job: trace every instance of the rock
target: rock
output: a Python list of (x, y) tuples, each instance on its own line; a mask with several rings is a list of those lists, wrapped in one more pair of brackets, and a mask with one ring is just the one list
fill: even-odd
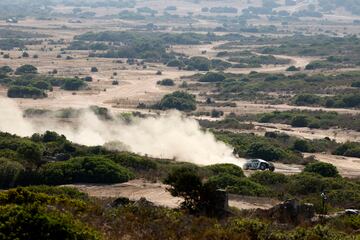
[(299, 201), (295, 199), (291, 199), (293, 200), (288, 200), (268, 210), (260, 210), (262, 211), (262, 215), (264, 215), (269, 218), (280, 223), (290, 223), (297, 224), (307, 222), (311, 222), (311, 220), (315, 215), (315, 209), (313, 205), (308, 203), (303, 204), (299, 203)]

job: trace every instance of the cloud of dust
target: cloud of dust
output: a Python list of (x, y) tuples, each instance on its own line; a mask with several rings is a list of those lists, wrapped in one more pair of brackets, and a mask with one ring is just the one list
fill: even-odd
[(48, 130), (55, 131), (66, 136), (70, 140), (77, 143), (90, 146), (99, 145), (104, 145), (114, 149), (119, 149), (161, 158), (175, 159), (179, 161), (184, 161), (202, 165), (207, 165), (219, 163), (231, 163), (242, 166), (243, 161), (233, 156), (231, 148), (222, 142), (217, 141), (211, 133), (202, 131), (196, 120), (183, 117), (179, 112), (173, 111), (164, 116), (143, 118), (135, 118), (131, 125), (120, 120), (108, 121), (101, 121), (92, 111), (84, 111), (78, 118), (74, 119), (72, 124), (61, 122), (53, 118), (47, 118), (37, 119), (35, 123), (31, 120), (23, 117), (21, 110), (17, 107), (15, 103), (7, 99), (0, 99), (0, 131), (4, 131), (16, 134), (22, 136), (29, 136), (35, 133), (42, 133)]

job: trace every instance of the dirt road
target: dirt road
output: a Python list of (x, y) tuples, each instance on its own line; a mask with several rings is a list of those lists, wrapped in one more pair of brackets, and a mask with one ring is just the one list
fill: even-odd
[[(174, 197), (165, 189), (169, 186), (160, 183), (152, 183), (140, 179), (136, 179), (126, 183), (110, 185), (68, 185), (66, 186), (74, 187), (88, 194), (93, 197), (100, 198), (111, 198), (126, 197), (132, 200), (139, 200), (140, 198), (144, 198), (158, 206), (162, 206), (172, 208), (178, 208), (183, 199)], [(229, 197), (229, 206), (238, 208), (239, 209), (258, 209), (256, 208), (266, 209), (270, 208), (277, 204), (277, 200), (265, 198), (247, 197), (230, 194)]]

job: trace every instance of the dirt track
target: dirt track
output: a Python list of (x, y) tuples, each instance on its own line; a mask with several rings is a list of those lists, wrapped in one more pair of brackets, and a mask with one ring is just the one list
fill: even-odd
[[(132, 200), (138, 200), (141, 198), (145, 198), (158, 206), (163, 206), (171, 208), (178, 208), (183, 199), (174, 197), (166, 190), (167, 186), (160, 183), (152, 183), (139, 179), (133, 180), (126, 183), (110, 185), (66, 185), (69, 186), (74, 187), (88, 194), (93, 197), (102, 198), (111, 198), (126, 197)], [(250, 197), (245, 197), (231, 194), (229, 197), (229, 206), (238, 208), (239, 209), (257, 209), (255, 208), (267, 209), (272, 207), (279, 202), (273, 199)]]

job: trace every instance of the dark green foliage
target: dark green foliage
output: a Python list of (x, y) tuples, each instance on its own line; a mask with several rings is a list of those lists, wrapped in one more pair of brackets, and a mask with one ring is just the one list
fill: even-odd
[(246, 178), (242, 178), (231, 174), (226, 173), (215, 176), (209, 178), (209, 183), (216, 186), (216, 187), (221, 189), (225, 189), (231, 193), (242, 195), (253, 196), (269, 196), (269, 190), (265, 187)]
[(246, 155), (252, 158), (258, 158), (270, 161), (274, 161), (279, 160), (285, 157), (286, 154), (279, 148), (274, 147), (269, 144), (259, 143), (252, 143), (246, 153)]
[(305, 140), (299, 139), (294, 142), (293, 148), (298, 151), (303, 152), (308, 152), (310, 151), (310, 147), (309, 143)]
[(16, 75), (31, 74), (37, 74), (38, 70), (37, 68), (31, 65), (24, 65), (20, 66), (20, 67), (16, 69), (15, 73)]
[(42, 167), (41, 172), (42, 177), (47, 184), (56, 185), (60, 184), (73, 183), (118, 183), (125, 182), (129, 180), (134, 177), (133, 173), (126, 169), (116, 164), (112, 161), (106, 158), (100, 157), (83, 157), (81, 158), (75, 158), (69, 161), (64, 162), (52, 163), (47, 164)]
[(183, 201), (182, 206), (192, 212), (197, 212), (199, 207), (200, 201), (200, 197), (203, 186), (201, 178), (197, 174), (192, 168), (178, 168), (168, 175), (164, 182), (166, 184), (172, 185), (169, 190), (172, 195), (175, 196), (184, 198), (184, 203)]
[(196, 110), (196, 103), (195, 96), (192, 95), (188, 93), (181, 91), (177, 91), (170, 94), (165, 95), (162, 99), (157, 105), (158, 108), (163, 110), (170, 109), (176, 109), (182, 111), (192, 111)]
[(32, 84), (33, 87), (43, 90), (52, 90), (52, 88), (51, 84), (45, 81), (39, 80), (41, 81), (36, 81), (33, 83)]
[(216, 165), (211, 165), (206, 167), (206, 169), (210, 170), (214, 175), (229, 174), (239, 177), (243, 177), (245, 176), (241, 168), (238, 166), (231, 164), (214, 164)]
[(346, 129), (360, 130), (360, 119), (359, 115), (347, 114), (340, 114), (336, 112), (316, 111), (306, 111), (294, 110), (292, 111), (288, 111), (280, 112), (276, 111), (271, 113), (267, 113), (256, 115), (251, 115), (242, 117), (242, 121), (243, 120), (257, 121), (267, 123), (279, 123), (291, 125), (295, 124), (297, 126), (304, 126), (306, 123), (305, 127), (327, 129), (333, 127), (338, 127)]
[(12, 86), (8, 89), (7, 96), (10, 98), (43, 98), (47, 96), (44, 92), (44, 91), (40, 89), (35, 87), (21, 86)]
[[(60, 189), (42, 187), (24, 189), (20, 188), (7, 191), (0, 194), (0, 225), (0, 239), (37, 239), (41, 240), (50, 239), (81, 239), (85, 240), (90, 239), (101, 239), (100, 234), (87, 226), (74, 216), (71, 212), (72, 208), (76, 211), (80, 210), (79, 206), (84, 206), (85, 202), (75, 199), (81, 193), (75, 194), (75, 190)], [(50, 193), (52, 196), (46, 194)]]
[(250, 180), (251, 180), (262, 185), (275, 185), (284, 184), (288, 182), (288, 178), (284, 174), (272, 172), (270, 171), (263, 171), (261, 172), (256, 172), (250, 176)]
[(32, 42), (25, 41), (18, 39), (0, 39), (0, 49), (5, 50), (11, 50), (15, 48), (25, 48), (25, 44), (27, 43), (31, 43)]
[(13, 69), (11, 67), (7, 66), (3, 66), (1, 67), (0, 68), (0, 75), (3, 74), (7, 74), (13, 72)]
[(212, 72), (208, 72), (208, 73), (202, 76), (199, 80), (201, 82), (221, 82), (225, 80), (225, 76), (223, 74), (219, 73)]
[(173, 80), (171, 79), (164, 79), (162, 80), (157, 82), (158, 85), (167, 86), (174, 86), (175, 84)]
[(0, 158), (0, 188), (4, 188), (16, 186), (15, 185), (18, 179), (22, 175), (25, 170), (24, 166), (18, 162)]
[(357, 82), (353, 82), (351, 85), (351, 87), (360, 88), (360, 81), (355, 81)]
[(321, 98), (315, 95), (307, 94), (303, 94), (295, 96), (294, 101), (295, 104), (299, 106), (308, 105), (315, 105), (320, 103)]
[(291, 72), (300, 71), (300, 68), (298, 68), (295, 66), (291, 66), (287, 68), (286, 71)]
[(334, 165), (327, 163), (320, 162), (316, 162), (316, 163), (307, 164), (304, 170), (306, 172), (316, 173), (319, 174), (324, 177), (335, 177), (339, 176), (339, 174), (336, 167)]
[[(174, 53), (167, 53), (166, 50), (167, 46), (173, 44), (199, 44), (204, 41), (208, 41), (214, 37), (211, 35), (207, 35), (191, 33), (183, 33), (179, 34), (155, 32), (134, 32), (128, 31), (126, 32), (112, 32), (86, 33), (76, 37), (76, 40), (83, 41), (81, 44), (71, 46), (73, 48), (90, 49), (96, 41), (113, 43), (111, 47), (107, 47), (108, 49), (106, 53), (95, 54), (97, 56), (111, 58), (133, 58), (144, 59), (148, 61), (163, 62), (168, 62), (175, 59)], [(85, 41), (91, 42), (86, 44), (84, 41)], [(126, 13), (130, 15), (130, 12)]]
[(65, 215), (48, 213), (43, 209), (35, 207), (30, 207), (12, 206), (10, 205), (5, 207), (0, 207), (0, 221), (3, 223), (0, 227), (0, 238), (5, 240), (20, 239), (24, 238), (29, 239), (37, 239), (41, 240), (52, 239), (56, 240), (71, 239), (85, 240), (92, 239), (100, 239), (97, 234), (87, 229), (79, 222), (74, 220), (69, 216)]
[(215, 132), (215, 136), (220, 140), (234, 147), (234, 153), (241, 157), (250, 158), (260, 158), (265, 160), (274, 161), (278, 161), (286, 163), (304, 163), (304, 159), (297, 152), (293, 150), (289, 140), (290, 137), (285, 137), (279, 136), (279, 138), (275, 139), (264, 137), (257, 136), (252, 134), (240, 133), (235, 133), (223, 131), (224, 132)]
[(71, 79), (65, 79), (63, 85), (62, 84), (62, 89), (70, 91), (76, 91), (81, 89), (85, 87), (86, 85), (86, 84), (83, 80), (74, 78), (69, 78)]
[[(221, 73), (226, 78), (220, 82), (216, 82), (211, 85), (213, 93), (212, 97), (222, 100), (237, 99), (249, 101), (253, 101), (260, 100), (265, 103), (277, 104), (286, 102), (301, 105), (319, 105), (329, 107), (358, 107), (359, 99), (356, 89), (349, 88), (353, 82), (358, 81), (360, 76), (359, 72), (344, 72), (330, 75), (326, 74), (317, 74), (307, 75), (303, 73), (299, 73), (291, 75), (264, 73), (253, 72), (249, 74), (243, 74)], [(290, 95), (281, 95), (275, 98), (272, 92), (285, 92)], [(202, 75), (194, 75), (193, 79), (199, 81)], [(335, 96), (320, 96), (316, 94), (331, 94)], [(331, 100), (334, 102), (330, 105), (326, 104), (327, 100)], [(290, 97), (293, 93), (296, 97)]]
[(267, 54), (285, 54), (290, 55), (321, 56), (329, 57), (323, 61), (315, 61), (306, 66), (307, 71), (319, 68), (325, 68), (346, 67), (358, 65), (359, 61), (358, 53), (360, 49), (359, 46), (359, 38), (353, 35), (345, 37), (332, 37), (324, 35), (310, 36), (297, 35), (287, 38), (279, 39), (280, 45), (272, 47), (265, 47), (261, 49), (261, 52)]
[(147, 171), (155, 169), (158, 167), (156, 163), (145, 157), (140, 156), (135, 154), (126, 152), (122, 152), (108, 157), (116, 163), (120, 164), (122, 166), (133, 169), (136, 171)]
[(360, 107), (360, 95), (356, 93), (352, 94), (341, 94), (334, 96), (321, 97), (314, 95), (310, 94), (306, 94), (300, 95), (295, 96), (293, 101), (295, 105), (302, 106), (317, 106), (319, 105), (330, 108), (356, 108)]
[(348, 142), (344, 144), (339, 146), (333, 153), (337, 155), (340, 155), (352, 157), (360, 157), (360, 144), (357, 142)]
[(294, 116), (294, 117), (291, 121), (291, 126), (296, 127), (307, 127), (309, 125), (309, 121), (307, 117), (308, 116), (302, 115), (297, 115), (299, 116)]
[(167, 64), (168, 67), (174, 67), (183, 68), (185, 65), (183, 61), (176, 59), (172, 60), (170, 60)]
[(211, 62), (208, 58), (204, 57), (193, 57), (186, 61), (185, 62), (186, 66), (187, 65), (186, 69), (189, 70), (190, 70), (209, 71), (211, 67)]
[(325, 61), (314, 61), (312, 62), (307, 65), (306, 64), (305, 70), (309, 70), (324, 69), (330, 69), (335, 68), (335, 65), (331, 63), (329, 63)]

